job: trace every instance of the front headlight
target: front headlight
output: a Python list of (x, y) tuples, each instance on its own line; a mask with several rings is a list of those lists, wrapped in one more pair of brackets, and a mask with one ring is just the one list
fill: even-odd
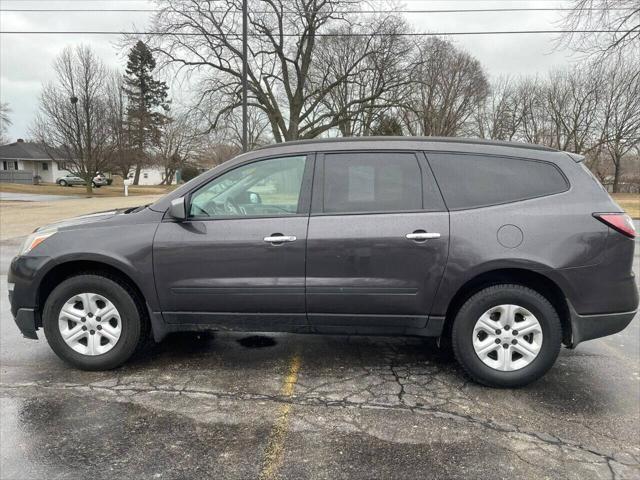
[(23, 244), (21, 249), (19, 255), (24, 255), (26, 254), (35, 248), (48, 238), (56, 233), (57, 229), (48, 229), (34, 232), (27, 238)]

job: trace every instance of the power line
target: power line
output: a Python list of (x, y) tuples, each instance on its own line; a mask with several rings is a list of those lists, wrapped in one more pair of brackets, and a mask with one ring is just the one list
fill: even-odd
[[(351, 10), (337, 13), (343, 14), (372, 13), (471, 13), (494, 12), (520, 12), (553, 11), (631, 11), (635, 9), (631, 8), (582, 8), (584, 9), (555, 7), (551, 8), (539, 7), (540, 8), (496, 8), (462, 9), (443, 9), (387, 10), (372, 9), (362, 10)], [(103, 9), (43, 9), (21, 8), (0, 8), (0, 12), (12, 12), (35, 13), (39, 12), (54, 13), (66, 13), (119, 12), (135, 12), (146, 13), (161, 12), (166, 10), (160, 9), (111, 9), (107, 8)], [(197, 13), (199, 10), (169, 10), (173, 12), (184, 13)], [(208, 10), (207, 13), (227, 13), (229, 10)], [(274, 13), (274, 11), (255, 11), (254, 14)], [(298, 11), (290, 10), (285, 10), (284, 13), (299, 13)]]
[[(558, 34), (581, 33), (631, 33), (637, 30), (516, 30), (514, 31), (488, 31), (448, 32), (416, 32), (394, 33), (316, 33), (315, 36), (320, 37), (354, 37), (423, 36), (447, 36), (502, 35), (535, 34)], [(2, 30), (0, 34), (7, 35), (133, 35), (182, 36), (203, 36), (203, 34), (194, 32), (174, 33), (146, 31), (134, 32), (136, 31), (6, 31)], [(268, 37), (268, 35), (262, 34), (249, 33), (248, 36), (253, 37)], [(298, 34), (294, 34), (282, 33), (277, 36), (290, 37), (298, 37)], [(239, 33), (230, 32), (223, 35), (234, 37), (232, 36), (241, 37)]]
[[(63, 2), (78, 1), (76, 2), (90, 3), (99, 2), (104, 3), (123, 2), (152, 3), (152, 0), (3, 0), (4, 2), (25, 3), (42, 2), (51, 3), (65, 1)], [(522, 3), (527, 2), (527, 3), (531, 0), (485, 0), (493, 3), (500, 2)], [(402, 3), (415, 1), (426, 2), (441, 2), (444, 0), (401, 0), (404, 2)], [(470, 3), (477, 3), (479, 0), (447, 0), (448, 3), (458, 1)], [(535, 0), (539, 2), (549, 2), (553, 1), (556, 2), (561, 1), (567, 2), (571, 0)], [(362, 3), (364, 1), (348, 0), (341, 3)], [(376, 2), (375, 1), (388, 3), (388, 0), (367, 0)], [(228, 0), (212, 0), (212, 2), (224, 2)]]

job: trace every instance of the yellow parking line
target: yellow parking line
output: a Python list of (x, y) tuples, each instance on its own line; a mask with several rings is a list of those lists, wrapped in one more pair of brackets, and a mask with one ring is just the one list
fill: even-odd
[[(291, 410), (291, 403), (283, 403), (278, 410), (278, 416), (271, 430), (264, 454), (261, 471), (259, 477), (262, 480), (269, 480), (274, 479), (283, 460), (284, 446), (284, 442), (287, 434), (289, 423), (289, 414)], [(280, 393), (283, 397), (291, 397), (294, 391), (298, 378), (298, 374), (301, 364), (300, 356), (296, 353), (291, 359), (288, 372), (284, 380)]]

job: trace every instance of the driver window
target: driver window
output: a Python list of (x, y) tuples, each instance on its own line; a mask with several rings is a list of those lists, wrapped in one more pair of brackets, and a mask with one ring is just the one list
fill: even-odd
[(236, 168), (214, 179), (192, 195), (190, 205), (190, 216), (197, 217), (256, 216), (281, 216), (297, 214), (306, 156), (297, 156), (259, 161)]

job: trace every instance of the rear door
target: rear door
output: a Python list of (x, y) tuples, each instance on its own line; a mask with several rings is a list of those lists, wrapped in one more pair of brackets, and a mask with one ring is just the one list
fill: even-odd
[(310, 323), (319, 331), (340, 331), (406, 333), (412, 328), (424, 328), (433, 299), (439, 285), (447, 260), (449, 236), (449, 219), (442, 198), (424, 156), (415, 152), (372, 151), (328, 153), (318, 156), (314, 181), (312, 207), (307, 240), (307, 310)]

